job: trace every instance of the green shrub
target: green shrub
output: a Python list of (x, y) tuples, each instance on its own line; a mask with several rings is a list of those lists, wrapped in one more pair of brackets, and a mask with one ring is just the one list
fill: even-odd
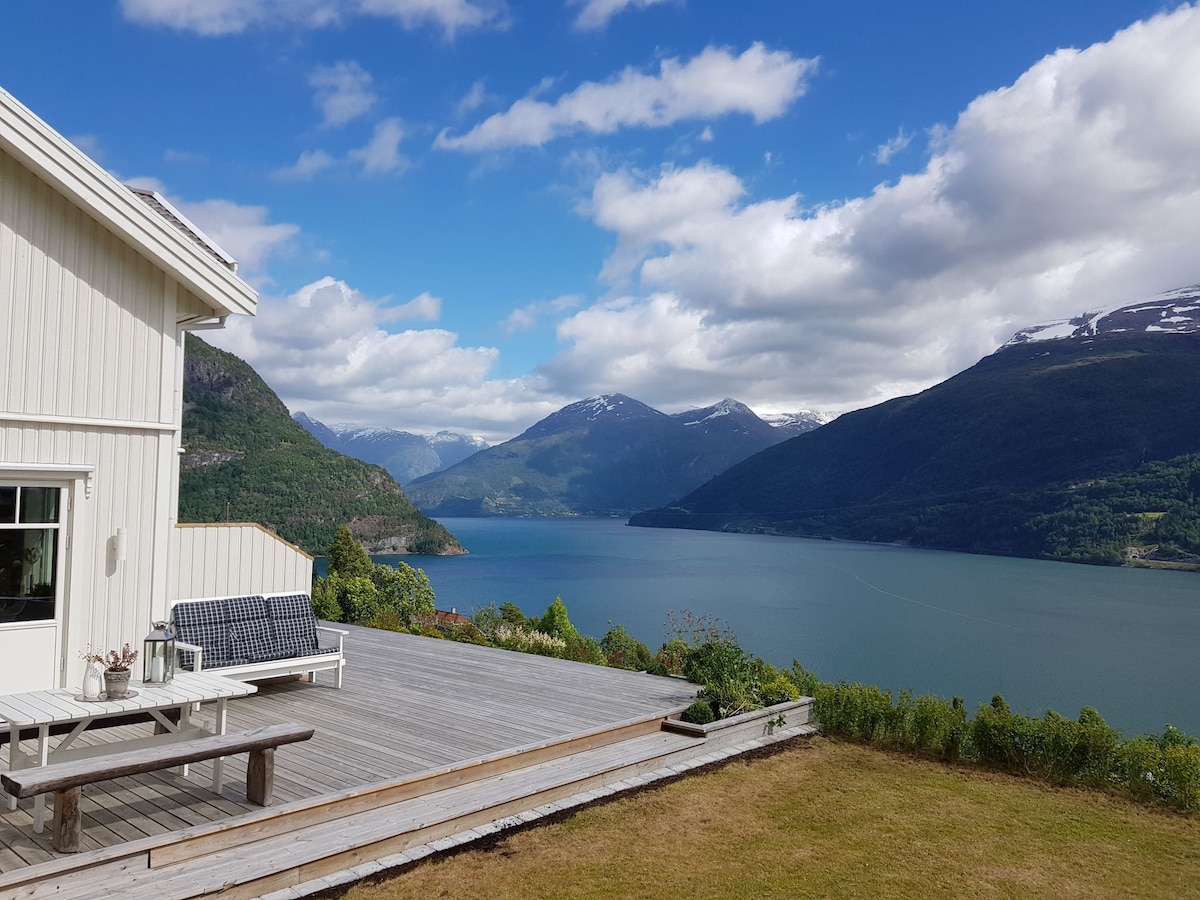
[(757, 707), (760, 689), (751, 660), (736, 643), (723, 638), (708, 641), (694, 648), (688, 653), (682, 672), (689, 680), (702, 686), (702, 696), (716, 704), (718, 717), (725, 718)]
[(600, 642), (600, 647), (606, 658), (606, 664), (611, 667), (637, 671), (647, 671), (653, 663), (653, 658), (647, 646), (627, 633), (624, 627), (619, 624), (611, 627)]
[(686, 640), (677, 637), (669, 640), (661, 646), (655, 658), (667, 674), (678, 675), (682, 674), (687, 655), (691, 647)]
[(697, 700), (688, 707), (681, 715), (681, 721), (700, 725), (712, 723), (716, 718), (710, 703), (704, 700)]
[(911, 746), (916, 751), (941, 758), (954, 760), (964, 756), (969, 730), (965, 708), (960, 697), (949, 701), (930, 695), (923, 695), (916, 698), (912, 711), (910, 730)]
[(1200, 809), (1200, 746), (1194, 744), (1186, 746), (1169, 746), (1164, 750), (1160, 770), (1161, 774), (1159, 784), (1160, 797), (1163, 802), (1178, 809), (1190, 811)]
[(335, 622), (343, 621), (343, 613), (336, 592), (328, 578), (318, 578), (314, 582), (311, 594), (311, 598), (314, 614), (318, 619)]
[(780, 703), (799, 700), (801, 695), (796, 685), (785, 675), (779, 674), (772, 680), (762, 684), (760, 691), (759, 701), (762, 706), (769, 706)]
[(814, 697), (820, 680), (814, 673), (807, 672), (797, 660), (793, 659), (792, 668), (783, 672), (796, 686), (802, 696)]

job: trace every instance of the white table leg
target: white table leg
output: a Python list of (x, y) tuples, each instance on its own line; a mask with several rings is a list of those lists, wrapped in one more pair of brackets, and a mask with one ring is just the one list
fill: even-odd
[[(215, 719), (215, 734), (222, 735), (226, 733), (226, 698), (222, 697), (217, 700)], [(223, 778), (223, 757), (217, 757), (213, 763), (213, 790), (219, 794), (221, 790)]]
[[(44, 766), (48, 764), (48, 739), (49, 723), (39, 725), (38, 748), (38, 766)], [(43, 831), (46, 807), (46, 794), (38, 794), (35, 799), (35, 817), (34, 830), (36, 834)]]
[[(10, 725), (9, 744), (9, 770), (14, 771), (20, 767), (20, 727)], [(17, 808), (17, 800), (16, 796), (8, 795), (9, 811), (15, 811)]]

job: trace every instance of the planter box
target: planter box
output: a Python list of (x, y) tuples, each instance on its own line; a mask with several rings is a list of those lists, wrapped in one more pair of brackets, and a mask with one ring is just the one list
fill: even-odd
[(674, 717), (663, 722), (665, 729), (698, 737), (702, 737), (715, 746), (724, 746), (738, 743), (772, 733), (774, 729), (770, 723), (782, 714), (785, 718), (784, 728), (791, 728), (810, 723), (812, 719), (813, 697), (803, 697), (796, 701), (790, 701), (702, 725), (684, 722)]

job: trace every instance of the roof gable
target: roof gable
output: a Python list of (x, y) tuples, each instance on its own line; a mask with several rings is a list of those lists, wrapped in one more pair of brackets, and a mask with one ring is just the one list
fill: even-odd
[(156, 265), (165, 271), (222, 314), (254, 314), (258, 293), (237, 275), (232, 260), (177, 213), (173, 216), (181, 220), (178, 226), (124, 185), (0, 87), (0, 146), (48, 183)]

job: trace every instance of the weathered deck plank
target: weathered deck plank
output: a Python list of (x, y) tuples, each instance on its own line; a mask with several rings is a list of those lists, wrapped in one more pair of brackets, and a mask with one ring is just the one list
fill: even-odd
[[(312, 725), (317, 733), (306, 744), (283, 747), (276, 753), (275, 802), (280, 805), (432, 769), (646, 715), (661, 714), (688, 705), (696, 689), (680, 681), (427, 638), (350, 626), (343, 690), (334, 690), (330, 673), (321, 673), (314, 684), (293, 681), (261, 685), (258, 694), (229, 702), (230, 730), (291, 721)], [(196, 764), (187, 778), (164, 772), (90, 785), (84, 792), (84, 838), (89, 846), (109, 846), (251, 811), (244, 794), (246, 759), (242, 756), (226, 759), (224, 788), (219, 796), (210, 790), (211, 763)], [(32, 833), (32, 801), (23, 801), (18, 811), (0, 810), (0, 874), (52, 858), (49, 829), (39, 836)], [(106, 741), (150, 733), (149, 724), (90, 732), (81, 740)], [(211, 712), (206, 708), (194, 719), (211, 725)]]

